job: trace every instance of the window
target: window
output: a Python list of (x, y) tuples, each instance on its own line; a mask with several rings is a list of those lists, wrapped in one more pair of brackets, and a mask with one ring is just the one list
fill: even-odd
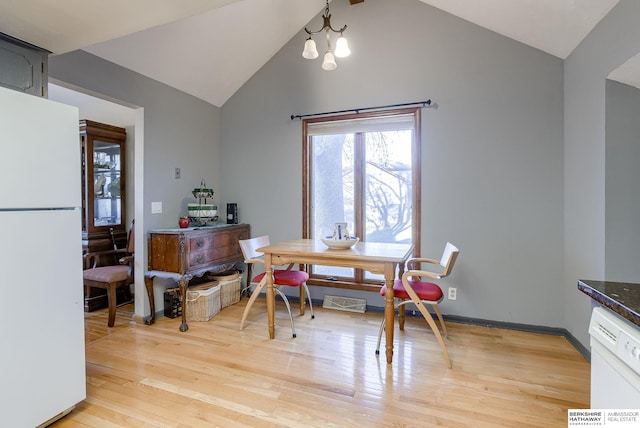
[[(397, 243), (413, 243), (416, 249), (415, 254), (419, 254), (420, 218), (420, 144), (420, 109), (413, 108), (307, 119), (303, 123), (304, 136), (303, 233), (304, 238), (318, 238), (331, 235), (336, 222), (347, 222), (351, 234), (357, 236), (363, 241)], [(378, 288), (384, 276), (350, 268), (319, 266), (310, 266), (309, 271), (311, 284), (346, 288), (363, 289)]]

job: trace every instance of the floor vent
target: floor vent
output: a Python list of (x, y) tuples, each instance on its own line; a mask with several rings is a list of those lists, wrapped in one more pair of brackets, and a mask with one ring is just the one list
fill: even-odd
[(362, 299), (338, 296), (324, 295), (323, 308), (333, 309), (352, 312), (365, 313), (366, 309), (366, 300)]

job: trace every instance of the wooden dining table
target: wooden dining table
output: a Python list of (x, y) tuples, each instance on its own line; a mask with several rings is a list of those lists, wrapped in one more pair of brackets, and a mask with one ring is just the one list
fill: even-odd
[(347, 249), (336, 249), (327, 247), (322, 241), (311, 239), (297, 239), (269, 245), (256, 250), (264, 254), (267, 289), (266, 293), (269, 336), (272, 340), (275, 336), (275, 295), (272, 276), (273, 266), (286, 265), (292, 263), (297, 264), (348, 267), (362, 269), (372, 273), (384, 275), (384, 283), (387, 288), (384, 314), (387, 326), (391, 326), (386, 329), (386, 355), (387, 363), (391, 364), (393, 355), (394, 331), (394, 300), (393, 285), (397, 272), (402, 275), (405, 263), (414, 251), (414, 246), (410, 244), (360, 242)]

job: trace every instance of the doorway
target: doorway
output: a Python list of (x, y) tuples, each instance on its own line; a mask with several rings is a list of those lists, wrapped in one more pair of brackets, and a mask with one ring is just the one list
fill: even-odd
[(144, 109), (114, 100), (110, 100), (99, 94), (91, 94), (83, 89), (50, 78), (48, 86), (48, 98), (53, 101), (77, 107), (79, 111), (79, 119), (87, 119), (120, 127), (126, 129), (125, 155), (127, 160), (126, 173), (127, 177), (126, 188), (127, 201), (125, 211), (126, 224), (130, 224), (132, 219), (136, 218), (135, 241), (136, 245), (135, 252), (138, 256), (135, 262), (135, 283), (134, 287), (135, 305), (135, 313), (137, 317), (143, 318), (146, 293), (143, 280), (144, 265), (141, 261), (144, 253), (144, 242), (142, 204), (136, 202), (135, 194), (142, 194), (142, 181), (143, 127)]

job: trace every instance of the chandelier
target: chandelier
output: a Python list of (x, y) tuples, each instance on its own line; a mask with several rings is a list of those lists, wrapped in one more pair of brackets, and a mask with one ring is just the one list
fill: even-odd
[[(311, 36), (326, 31), (327, 50), (323, 58), (322, 68), (329, 71), (336, 69), (337, 65), (335, 59), (336, 57), (340, 58), (349, 56), (351, 52), (348, 46), (347, 39), (343, 36), (343, 32), (347, 29), (347, 24), (338, 30), (332, 27), (330, 22), (331, 16), (329, 9), (329, 5), (327, 0), (323, 18), (323, 27), (317, 31), (311, 31), (304, 27), (309, 36), (305, 43), (302, 56), (307, 59), (316, 59), (319, 55), (315, 43)], [(332, 49), (330, 36), (330, 32), (340, 33), (340, 36), (337, 40), (335, 50)]]

